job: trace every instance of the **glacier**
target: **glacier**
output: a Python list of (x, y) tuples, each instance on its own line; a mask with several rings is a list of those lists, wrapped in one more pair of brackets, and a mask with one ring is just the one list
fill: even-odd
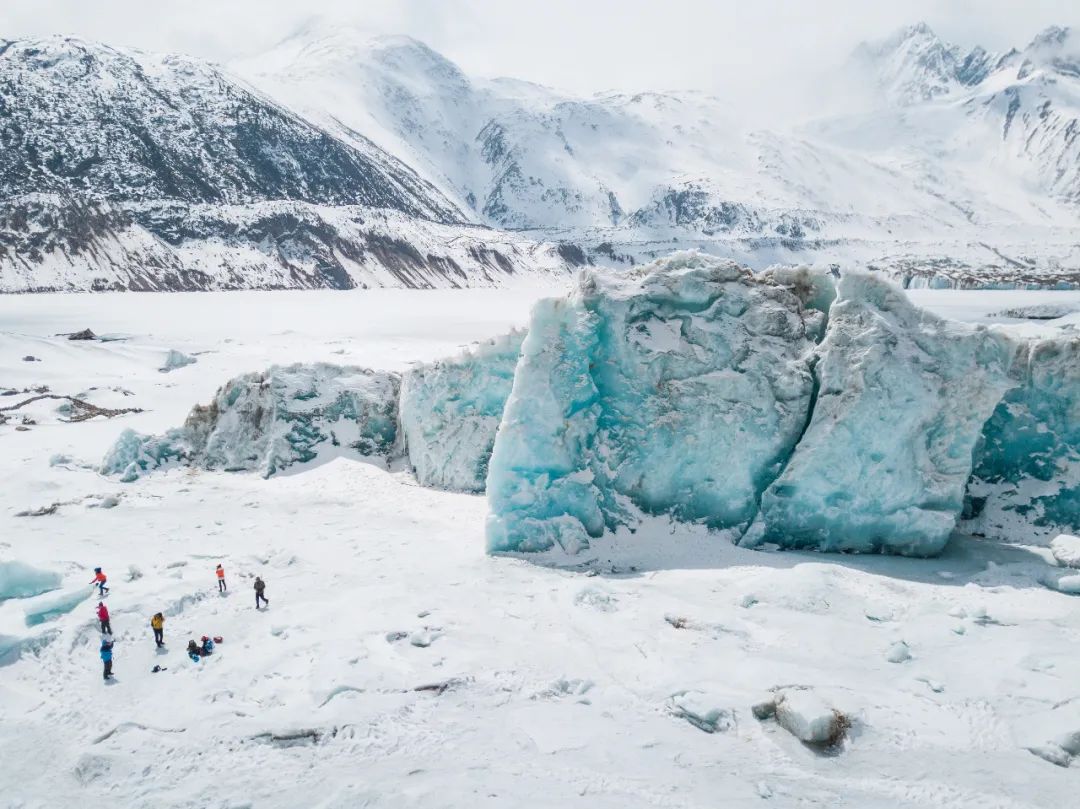
[(1009, 376), (1014, 346), (1002, 333), (945, 320), (918, 308), (896, 287), (868, 274), (853, 272), (842, 275), (830, 312), (827, 334), (815, 353), (818, 391), (810, 423), (782, 474), (762, 494), (759, 521), (742, 543), (774, 542), (782, 546), (835, 551), (881, 551), (920, 556), (935, 555), (944, 547), (960, 513), (974, 450), (982, 427), (1012, 383)]
[(300, 364), (239, 376), (223, 385), (208, 406), (195, 406), (184, 425), (155, 436), (124, 430), (98, 468), (129, 483), (150, 471), (176, 465), (273, 475), (291, 466), (339, 455), (370, 459), (389, 469), (404, 459), (422, 486), (488, 495), (488, 551), (580, 554), (607, 533), (636, 530), (651, 515), (701, 525), (742, 546), (935, 556), (956, 530), (1021, 542), (1075, 532), (1080, 524), (1080, 338), (1070, 334), (1036, 339), (1002, 326), (976, 326), (944, 320), (913, 305), (901, 289), (872, 272), (777, 267), (755, 274), (743, 265), (698, 253), (679, 253), (629, 272), (585, 269), (569, 297), (536, 303), (528, 329), (493, 338), (446, 360), (416, 365), (404, 374), (324, 364)]
[(417, 366), (402, 376), (399, 408), (401, 428), (410, 464), (421, 485), (456, 491), (479, 493), (484, 492), (489, 460), (506, 401), (510, 393), (524, 334), (518, 331), (488, 341), (453, 358)]
[(968, 485), (963, 527), (971, 532), (1019, 541), (1053, 538), (1057, 534), (1075, 532), (1080, 526), (1080, 336), (1036, 340), (1020, 345), (1014, 367), (1019, 384), (1006, 394), (983, 429), (972, 477)]
[(661, 515), (718, 529), (744, 546), (929, 556), (941, 553), (954, 529), (1016, 539), (1070, 532), (1080, 521), (1080, 341), (1073, 336), (1034, 341), (1002, 329), (951, 322), (916, 307), (897, 286), (866, 271), (837, 273), (780, 267), (755, 276), (731, 263), (694, 254), (678, 254), (629, 273), (588, 270), (570, 297), (536, 305), (489, 465), (487, 542), (490, 552), (582, 552), (606, 532), (635, 528), (642, 515)]
[(143, 435), (130, 430), (124, 432), (108, 452), (98, 469), (104, 475), (120, 475), (122, 481), (133, 481), (143, 473), (173, 463), (230, 471), (254, 471), (267, 478), (295, 463), (307, 463), (328, 450), (364, 457), (390, 458), (397, 444), (397, 402), (400, 380), (397, 374), (361, 368), (320, 363), (276, 366), (264, 372), (246, 374), (231, 380), (218, 390), (209, 406), (195, 406), (182, 428), (173, 429), (160, 436)]
[(588, 547), (589, 540), (621, 525), (633, 526), (635, 513), (666, 514), (718, 528), (744, 529), (756, 514), (758, 494), (779, 471), (805, 426), (814, 387), (808, 358), (825, 323), (825, 313), (810, 306), (823, 292), (808, 272), (798, 277), (757, 276), (735, 263), (692, 253), (681, 253), (630, 272), (583, 271), (576, 291), (567, 299), (541, 302), (534, 310), (491, 459), (487, 487), (491, 511), (487, 531), (490, 551), (541, 551), (557, 545), (571, 554)]

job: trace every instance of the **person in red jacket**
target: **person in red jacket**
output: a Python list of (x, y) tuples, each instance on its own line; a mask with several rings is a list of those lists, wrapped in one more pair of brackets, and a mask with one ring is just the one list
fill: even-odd
[(102, 634), (112, 634), (110, 619), (110, 615), (105, 603), (100, 601), (97, 610), (97, 615), (100, 622)]
[(109, 590), (106, 584), (107, 578), (100, 567), (94, 568), (95, 575), (90, 584), (98, 586), (100, 596), (104, 597)]
[(218, 564), (216, 568), (216, 574), (220, 593), (223, 593), (228, 589), (225, 581), (225, 574), (222, 565)]

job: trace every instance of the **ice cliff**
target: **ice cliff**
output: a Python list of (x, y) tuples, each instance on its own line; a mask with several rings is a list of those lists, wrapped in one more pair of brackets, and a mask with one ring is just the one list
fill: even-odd
[(779, 269), (756, 276), (725, 261), (684, 253), (625, 274), (587, 271), (569, 298), (541, 303), (534, 312), (489, 466), (489, 550), (578, 553), (609, 530), (636, 527), (641, 514), (662, 514), (719, 528), (746, 545), (928, 556), (941, 552), (962, 514), (988, 534), (1030, 536), (1033, 525), (1049, 536), (1080, 523), (1080, 364), (1076, 338), (1026, 342), (1003, 331), (953, 323), (918, 309), (894, 285), (858, 270), (840, 276)]
[(421, 485), (466, 492), (483, 492), (490, 458), (496, 434), (512, 384), (524, 334), (519, 332), (491, 340), (454, 358), (414, 368), (403, 376), (400, 400), (400, 422), (410, 462)]
[(267, 477), (295, 463), (309, 462), (323, 452), (353, 453), (358, 456), (388, 457), (397, 440), (397, 400), (400, 381), (397, 374), (326, 364), (299, 364), (236, 377), (219, 389), (209, 406), (195, 406), (183, 427), (170, 430), (162, 436), (146, 436), (127, 429), (108, 452), (99, 469), (104, 474), (116, 474), (130, 482), (145, 472), (173, 462), (210, 469), (255, 471)]
[(758, 277), (734, 263), (687, 255), (628, 273), (584, 272), (578, 290), (568, 299), (542, 302), (535, 308), (490, 464), (487, 489), (492, 512), (487, 531), (491, 550), (544, 550), (556, 544), (572, 554), (615, 526), (629, 523), (635, 510), (703, 522), (715, 528), (744, 528), (755, 515), (758, 494), (778, 472), (805, 426), (814, 384), (807, 358), (824, 323), (824, 313), (807, 307), (793, 287)]

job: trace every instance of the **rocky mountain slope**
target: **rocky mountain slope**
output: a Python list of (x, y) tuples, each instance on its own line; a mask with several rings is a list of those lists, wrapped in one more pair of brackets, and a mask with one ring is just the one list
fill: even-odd
[(865, 90), (849, 94), (844, 113), (773, 131), (754, 127), (720, 99), (690, 92), (571, 96), (519, 80), (471, 78), (444, 56), (408, 37), (371, 37), (349, 29), (308, 26), (263, 55), (221, 69), (193, 58), (155, 55), (62, 37), (0, 43), (0, 283), (0, 289), (179, 289), (497, 284), (509, 274), (562, 271), (584, 263), (627, 265), (694, 247), (762, 268), (779, 262), (869, 266), (912, 286), (1077, 287), (1080, 283), (1080, 37), (1064, 28), (1048, 28), (1023, 49), (1001, 54), (951, 45), (920, 23), (855, 50), (837, 82)]
[(0, 42), (0, 278), (0, 288), (15, 291), (42, 289), (198, 289), (244, 287), (349, 287), (374, 284), (418, 286), (494, 283), (499, 275), (563, 264), (556, 254), (546, 258), (534, 246), (482, 228), (465, 226), (469, 216), (411, 169), (355, 132), (346, 141), (318, 127), (207, 63), (185, 57), (152, 55), (59, 36), (44, 39)]
[(595, 262), (639, 260), (692, 245), (759, 266), (791, 261), (871, 264), (913, 284), (1074, 284), (1077, 276), (1075, 173), (1079, 164), (1074, 135), (1080, 76), (1070, 74), (1074, 36), (1062, 28), (1045, 31), (1027, 49), (1002, 56), (950, 46), (921, 23), (855, 50), (843, 80), (863, 83), (874, 103), (853, 105), (849, 114), (784, 131), (755, 130), (720, 100), (696, 93), (644, 93), (571, 97), (518, 80), (477, 80), (425, 45), (404, 37), (369, 37), (355, 31), (307, 27), (269, 53), (233, 66), (254, 83), (346, 138), (358, 130), (411, 165), (461, 206), (492, 226), (525, 230), (582, 244)]

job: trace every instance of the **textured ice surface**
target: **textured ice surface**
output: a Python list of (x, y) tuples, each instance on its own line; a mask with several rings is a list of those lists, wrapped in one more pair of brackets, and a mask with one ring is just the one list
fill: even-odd
[(182, 428), (168, 431), (164, 436), (145, 436), (126, 430), (101, 463), (102, 474), (120, 474), (125, 481), (135, 480), (140, 473), (170, 462), (181, 462), (211, 469), (256, 471), (266, 478), (295, 463), (309, 462), (333, 447), (338, 453), (380, 457), (391, 456), (397, 441), (397, 400), (399, 380), (398, 374), (324, 364), (295, 365), (239, 376), (220, 388), (209, 406), (195, 406)]
[(841, 279), (815, 370), (819, 387), (810, 422), (782, 475), (762, 494), (760, 522), (743, 538), (748, 545), (767, 540), (785, 547), (924, 555), (940, 553), (960, 516), (967, 479), (971, 473), (973, 452), (982, 428), (1011, 382), (1008, 375), (1014, 348), (1006, 338), (992, 331), (943, 320), (914, 306), (895, 286), (865, 273), (847, 273)]
[(755, 516), (758, 494), (779, 471), (805, 426), (814, 386), (807, 359), (824, 324), (824, 313), (804, 305), (827, 293), (827, 284), (805, 272), (783, 277), (757, 277), (735, 264), (696, 254), (680, 254), (630, 272), (585, 271), (569, 299), (543, 301), (535, 308), (491, 460), (487, 488), (492, 513), (488, 524), (488, 546), (495, 551), (540, 551), (556, 545), (575, 554), (607, 529), (633, 523), (636, 510), (705, 523), (714, 528), (742, 528)]
[(37, 595), (59, 587), (61, 580), (61, 576), (54, 572), (40, 569), (16, 560), (0, 561), (0, 600), (16, 598), (23, 598)]
[(70, 612), (97, 593), (96, 589), (88, 585), (79, 585), (69, 588), (55, 591), (24, 600), (22, 604), (27, 626), (35, 626), (54, 619)]
[(410, 462), (421, 485), (466, 492), (483, 492), (495, 436), (511, 389), (524, 333), (516, 332), (489, 341), (454, 358), (418, 366), (403, 376), (400, 400), (400, 422)]
[(1019, 541), (1047, 539), (1059, 533), (1076, 532), (1080, 527), (1080, 336), (1032, 341), (1021, 346), (1013, 369), (1021, 384), (1006, 394), (983, 429), (966, 505), (966, 530)]

